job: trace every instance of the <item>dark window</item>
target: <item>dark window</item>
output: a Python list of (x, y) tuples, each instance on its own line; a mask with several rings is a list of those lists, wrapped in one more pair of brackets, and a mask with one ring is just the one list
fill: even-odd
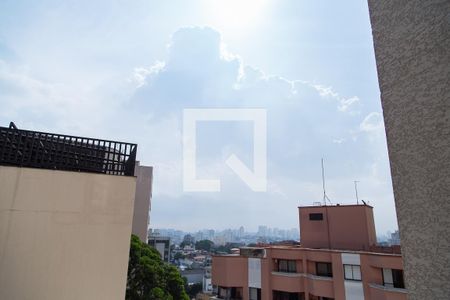
[(294, 260), (285, 260), (279, 259), (277, 262), (277, 271), (280, 272), (296, 273), (297, 272), (296, 267), (296, 261)]
[(320, 276), (331, 277), (332, 277), (332, 267), (331, 263), (320, 262), (316, 262), (316, 275)]
[(313, 221), (318, 221), (323, 220), (323, 214), (321, 213), (310, 213), (309, 215), (309, 219)]
[(352, 265), (344, 264), (344, 277), (346, 280), (350, 280), (361, 281), (361, 270), (359, 265)]
[(398, 288), (405, 288), (404, 284), (403, 271), (398, 269), (382, 269), (383, 281), (383, 285)]
[(259, 288), (249, 288), (249, 299), (252, 300), (261, 300), (261, 289)]
[(291, 293), (282, 291), (278, 291), (274, 290), (273, 293), (273, 300), (303, 300), (304, 298), (304, 294), (302, 293)]
[(225, 299), (242, 299), (242, 288), (232, 287), (220, 287), (219, 285), (218, 290), (218, 298)]

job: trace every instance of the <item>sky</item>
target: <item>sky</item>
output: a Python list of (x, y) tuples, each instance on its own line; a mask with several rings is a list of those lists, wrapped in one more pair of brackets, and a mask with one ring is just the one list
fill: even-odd
[[(367, 3), (363, 1), (238, 0), (101, 1), (0, 1), (0, 125), (7, 126), (11, 120), (20, 128), (110, 139), (138, 143), (138, 158), (142, 164), (154, 166), (154, 183), (150, 227), (155, 228), (173, 228), (190, 231), (206, 228), (222, 229), (243, 227), (254, 232), (259, 225), (282, 228), (298, 228), (298, 206), (309, 205), (323, 200), (321, 161), (324, 157), (327, 195), (333, 204), (356, 204), (354, 182), (358, 181), (358, 196), (374, 207), (377, 234), (395, 230), (397, 226), (387, 150)], [(197, 178), (221, 180), (221, 192), (186, 192), (183, 188), (183, 110), (191, 108), (265, 108), (267, 115), (267, 191), (255, 192), (224, 163), (231, 154), (235, 154), (252, 169), (253, 129), (251, 122), (199, 122), (197, 130)]]

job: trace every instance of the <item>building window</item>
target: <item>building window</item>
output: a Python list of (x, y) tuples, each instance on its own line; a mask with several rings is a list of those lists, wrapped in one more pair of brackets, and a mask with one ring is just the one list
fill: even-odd
[(384, 269), (383, 267), (382, 271), (383, 279), (383, 285), (385, 286), (397, 288), (405, 288), (404, 283), (403, 275), (403, 271), (398, 269)]
[(361, 281), (361, 273), (360, 266), (358, 265), (352, 265), (344, 264), (344, 277), (346, 280), (350, 280)]
[(277, 262), (277, 269), (275, 269), (279, 272), (296, 273), (297, 271), (296, 265), (296, 261), (294, 260), (288, 260), (278, 259)]
[(310, 213), (309, 216), (309, 220), (314, 221), (319, 221), (323, 220), (323, 214), (321, 213)]
[(249, 288), (249, 299), (252, 300), (261, 300), (261, 289), (259, 288)]
[(238, 287), (220, 287), (219, 285), (218, 290), (218, 298), (225, 299), (229, 299), (240, 300), (243, 298), (242, 294), (242, 288)]
[(302, 293), (292, 293), (288, 292), (280, 291), (273, 290), (272, 299), (275, 300), (304, 300), (304, 294)]
[(332, 267), (331, 263), (321, 262), (316, 262), (316, 275), (320, 276), (331, 277), (332, 277)]

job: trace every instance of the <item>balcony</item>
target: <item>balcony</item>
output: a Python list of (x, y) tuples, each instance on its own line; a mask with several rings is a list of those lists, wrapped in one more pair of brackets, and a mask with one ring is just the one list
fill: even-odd
[(305, 274), (301, 273), (297, 273), (279, 272), (273, 271), (271, 274), (271, 279), (272, 289), (276, 290), (289, 292), (294, 293), (304, 292), (304, 279)]
[(311, 274), (307, 274), (304, 276), (308, 279), (306, 279), (306, 284), (308, 284), (309, 291), (313, 294), (317, 296), (325, 297), (334, 298), (334, 294), (333, 279), (332, 277), (324, 276), (320, 276)]
[(379, 284), (369, 283), (371, 297), (375, 299), (389, 299), (402, 300), (406, 300), (407, 298), (407, 290), (403, 288), (398, 288), (386, 286)]

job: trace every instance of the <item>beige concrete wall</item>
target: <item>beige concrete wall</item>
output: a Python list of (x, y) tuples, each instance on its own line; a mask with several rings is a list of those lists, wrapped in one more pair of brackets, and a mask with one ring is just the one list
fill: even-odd
[(136, 182), (134, 177), (22, 168), (0, 166), (0, 299), (17, 300), (103, 300), (124, 299), (125, 293), (130, 238)]
[(149, 216), (151, 205), (152, 188), (153, 174), (153, 168), (149, 166), (140, 166), (138, 161), (135, 168), (136, 184), (136, 193), (134, 205), (133, 221), (132, 226), (132, 233), (138, 236), (143, 242), (147, 243), (148, 239)]
[(450, 291), (450, 144), (450, 29), (449, 21), (450, 0), (411, 0), (405, 1), (369, 0), (370, 14), (387, 139), (396, 207), (405, 267), (405, 283), (409, 293), (409, 299), (449, 299)]

